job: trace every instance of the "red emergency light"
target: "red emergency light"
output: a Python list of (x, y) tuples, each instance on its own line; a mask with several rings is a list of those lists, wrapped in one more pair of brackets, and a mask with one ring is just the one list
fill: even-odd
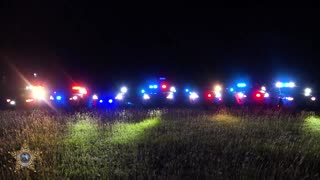
[(75, 90), (79, 91), (80, 94), (87, 94), (87, 89), (83, 87), (79, 86), (73, 86), (72, 89)]
[(264, 95), (260, 92), (255, 92), (254, 95), (254, 99), (257, 101), (262, 101), (264, 99)]
[(167, 87), (166, 83), (165, 85), (164, 83), (161, 87), (163, 88), (161, 89), (166, 89)]

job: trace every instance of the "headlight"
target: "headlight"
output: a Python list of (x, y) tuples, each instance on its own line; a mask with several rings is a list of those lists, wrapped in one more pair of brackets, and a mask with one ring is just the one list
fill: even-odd
[(310, 88), (305, 88), (304, 92), (304, 96), (310, 96), (312, 91)]
[(197, 93), (193, 92), (191, 92), (189, 98), (192, 100), (194, 100), (200, 97), (199, 96)]
[(170, 89), (171, 92), (176, 92), (176, 88), (172, 86)]
[(219, 92), (216, 92), (215, 95), (216, 98), (221, 98), (222, 96), (223, 95)]
[(217, 92), (221, 92), (222, 91), (222, 87), (220, 85), (216, 85), (214, 88), (214, 91)]
[(150, 96), (148, 94), (144, 94), (143, 97), (144, 100), (146, 100), (150, 99)]
[(128, 91), (127, 87), (123, 87), (119, 90), (123, 93), (126, 93)]
[(34, 99), (41, 100), (45, 100), (46, 95), (47, 93), (44, 87), (40, 86), (36, 86), (31, 89), (32, 91), (32, 96)]
[(10, 100), (10, 105), (14, 106), (15, 104), (16, 106), (16, 103), (13, 99), (11, 102)]
[(284, 98), (287, 99), (289, 101), (293, 101), (295, 99), (292, 97), (288, 97)]
[(114, 98), (118, 100), (123, 100), (124, 97), (122, 93), (118, 93), (116, 97)]
[(172, 100), (174, 97), (172, 92), (170, 93), (169, 94), (166, 98)]
[(242, 92), (238, 92), (240, 93), (237, 93), (237, 95), (239, 98), (243, 98), (246, 97)]
[(98, 100), (98, 96), (97, 95), (93, 95), (92, 98), (94, 100)]
[(77, 100), (78, 98), (78, 96), (74, 96), (73, 95), (72, 100)]

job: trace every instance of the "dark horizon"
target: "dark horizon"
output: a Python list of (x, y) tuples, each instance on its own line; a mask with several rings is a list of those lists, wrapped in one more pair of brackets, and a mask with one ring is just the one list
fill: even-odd
[(318, 51), (320, 39), (317, 26), (314, 22), (316, 18), (316, 9), (260, 9), (191, 9), (183, 8), (172, 11), (140, 11), (115, 8), (104, 9), (91, 5), (87, 6), (83, 5), (72, 7), (70, 3), (60, 3), (56, 2), (40, 9), (34, 4), (22, 4), (4, 8), (1, 19), (4, 23), (4, 27), (1, 31), (1, 60), (16, 65), (21, 72), (38, 73), (48, 77), (71, 79), (82, 81), (98, 86), (104, 83), (122, 81), (137, 81), (149, 77), (166, 76), (187, 82), (200, 82), (204, 84), (217, 80), (223, 81), (241, 75), (248, 75), (255, 81), (267, 82), (281, 74), (287, 75), (299, 80), (315, 84), (320, 75), (315, 64), (319, 59)]

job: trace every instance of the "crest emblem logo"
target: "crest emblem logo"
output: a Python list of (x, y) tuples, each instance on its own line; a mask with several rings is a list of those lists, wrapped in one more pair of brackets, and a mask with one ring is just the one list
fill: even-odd
[(34, 162), (37, 158), (37, 160), (41, 160), (40, 157), (41, 152), (37, 150), (30, 150), (28, 145), (25, 140), (24, 143), (20, 150), (12, 152), (8, 152), (16, 159), (16, 171), (17, 171), (23, 168), (28, 168), (36, 172), (34, 164)]

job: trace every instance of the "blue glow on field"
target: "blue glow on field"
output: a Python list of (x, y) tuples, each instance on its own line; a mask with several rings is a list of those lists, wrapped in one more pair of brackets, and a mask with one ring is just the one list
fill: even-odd
[(157, 89), (158, 87), (158, 85), (153, 85), (153, 88)]
[(164, 77), (160, 77), (160, 80), (166, 80), (166, 78)]
[(246, 87), (246, 84), (244, 83), (239, 83), (238, 82), (237, 87)]
[(142, 88), (141, 93), (143, 93), (144, 95), (145, 91), (144, 88), (143, 90)]
[(230, 91), (233, 92), (235, 90), (232, 88), (230, 88)]
[(153, 87), (153, 85), (149, 85), (149, 88), (152, 89)]
[(185, 92), (189, 92), (189, 89), (185, 89)]
[(61, 96), (57, 96), (56, 99), (57, 101), (58, 99), (58, 101), (62, 99), (62, 97)]
[(103, 100), (99, 100), (99, 103), (103, 103)]
[(110, 99), (108, 101), (110, 104), (114, 102), (112, 101), (114, 100)]

